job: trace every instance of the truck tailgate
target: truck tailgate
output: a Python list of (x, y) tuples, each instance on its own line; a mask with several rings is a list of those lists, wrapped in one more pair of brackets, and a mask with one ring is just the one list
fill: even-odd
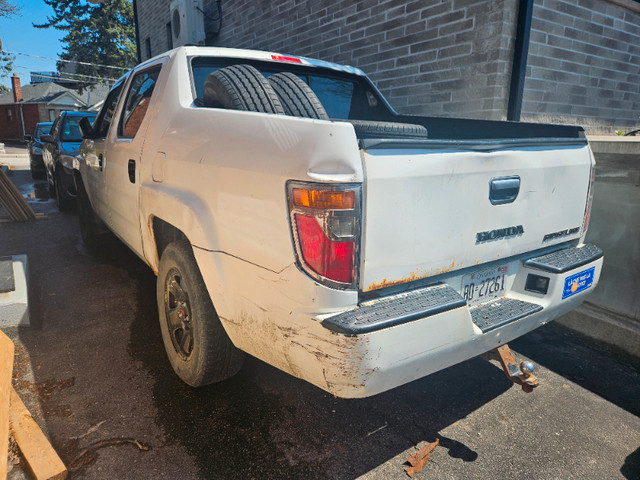
[[(363, 146), (362, 154), (366, 175), (364, 195), (364, 219), (360, 289), (367, 291), (420, 279), (484, 263), (578, 238), (581, 234), (590, 181), (592, 156), (585, 139), (554, 141), (513, 141), (478, 142), (468, 141), (453, 143), (426, 141), (403, 144), (370, 141)], [(503, 195), (516, 186), (520, 187), (513, 201)]]

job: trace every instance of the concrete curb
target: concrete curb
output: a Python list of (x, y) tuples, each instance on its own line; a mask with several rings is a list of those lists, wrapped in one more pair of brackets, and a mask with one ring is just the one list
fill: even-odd
[(28, 287), (27, 280), (28, 276), (27, 255), (16, 255), (12, 257), (13, 263), (13, 271), (15, 286), (15, 290), (4, 293), (0, 293), (0, 327), (30, 326), (30, 321), (28, 303)]
[(594, 154), (615, 154), (636, 155), (640, 155), (640, 136), (631, 136), (627, 137), (623, 136), (601, 136), (589, 135), (588, 138), (589, 143)]
[(630, 354), (640, 358), (640, 326), (638, 322), (628, 317), (599, 307), (585, 301), (580, 307), (555, 320), (560, 324), (570, 329), (589, 337), (621, 349)]

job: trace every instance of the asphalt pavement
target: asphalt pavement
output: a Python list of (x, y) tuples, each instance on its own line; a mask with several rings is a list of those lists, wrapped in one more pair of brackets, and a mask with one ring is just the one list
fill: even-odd
[[(25, 223), (0, 223), (0, 256), (26, 254), (29, 260), (30, 327), (5, 330), (16, 343), (15, 387), (72, 472), (69, 478), (96, 479), (355, 479), (405, 479), (406, 458), (424, 444), (438, 439), (440, 444), (417, 479), (640, 479), (640, 360), (551, 323), (510, 344), (518, 359), (530, 359), (537, 365), (541, 386), (529, 395), (510, 383), (496, 365), (476, 358), (370, 399), (341, 400), (251, 357), (236, 377), (216, 385), (195, 390), (181, 383), (172, 372), (163, 349), (157, 317), (154, 274), (114, 237), (98, 252), (81, 245), (76, 214), (61, 214), (47, 195), (45, 182), (32, 180), (23, 162), (18, 161), (11, 177), (37, 212), (46, 213), (46, 219)], [(16, 465), (8, 478), (26, 478), (23, 465)]]

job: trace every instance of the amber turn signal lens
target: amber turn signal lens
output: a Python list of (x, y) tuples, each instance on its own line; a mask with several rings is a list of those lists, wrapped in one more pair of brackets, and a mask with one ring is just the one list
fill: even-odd
[(314, 209), (335, 210), (350, 210), (354, 208), (355, 204), (355, 191), (324, 191), (301, 189), (293, 188), (293, 200), (294, 206)]

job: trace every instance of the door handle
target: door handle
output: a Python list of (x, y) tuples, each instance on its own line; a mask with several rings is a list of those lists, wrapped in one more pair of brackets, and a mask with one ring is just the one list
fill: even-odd
[(131, 159), (128, 162), (128, 171), (129, 179), (131, 183), (135, 183), (135, 160)]
[(103, 171), (103, 155), (101, 152), (98, 156), (98, 163), (99, 171)]
[(490, 186), (489, 199), (492, 205), (501, 205), (514, 202), (518, 195), (521, 181), (519, 176), (507, 177), (495, 178), (490, 181)]

